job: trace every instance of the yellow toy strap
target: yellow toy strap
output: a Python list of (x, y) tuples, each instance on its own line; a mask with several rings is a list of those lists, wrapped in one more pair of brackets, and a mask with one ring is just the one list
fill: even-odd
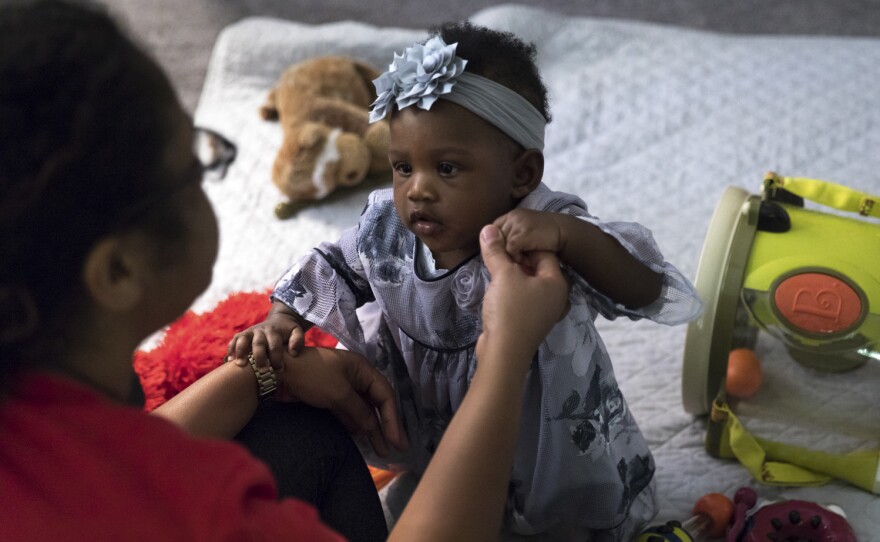
[(791, 486), (810, 486), (821, 485), (835, 478), (846, 481), (857, 487), (876, 494), (880, 493), (880, 473), (878, 469), (880, 454), (877, 450), (865, 450), (843, 455), (838, 455), (811, 450), (791, 445), (758, 438), (749, 433), (724, 401), (716, 399), (712, 407), (711, 422), (723, 424), (719, 453), (721, 458), (736, 459), (759, 481), (768, 485)]
[(880, 198), (850, 188), (836, 183), (814, 179), (795, 177), (782, 177), (773, 172), (769, 172), (764, 176), (765, 189), (772, 190), (776, 188), (782, 188), (791, 193), (811, 201), (839, 210), (858, 213), (863, 216), (868, 216), (880, 218), (880, 205), (875, 206), (875, 202), (880, 202)]

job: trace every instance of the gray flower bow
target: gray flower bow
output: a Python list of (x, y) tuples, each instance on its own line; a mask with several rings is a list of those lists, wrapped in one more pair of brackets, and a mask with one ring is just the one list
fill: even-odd
[(403, 55), (394, 54), (394, 59), (388, 70), (373, 82), (375, 86), (378, 98), (373, 102), (370, 114), (370, 123), (375, 122), (385, 117), (395, 102), (399, 110), (414, 104), (425, 110), (429, 110), (438, 97), (451, 91), (460, 76), (464, 71), (467, 61), (454, 55), (457, 44), (447, 45), (439, 36), (435, 36), (422, 45), (417, 43), (406, 49)]

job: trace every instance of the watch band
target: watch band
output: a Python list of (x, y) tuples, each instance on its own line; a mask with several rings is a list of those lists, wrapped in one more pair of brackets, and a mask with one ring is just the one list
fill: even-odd
[(258, 367), (252, 353), (248, 353), (248, 360), (255, 374), (257, 382), (257, 389), (258, 399), (262, 402), (269, 400), (273, 397), (277, 389), (277, 377), (270, 363), (263, 367)]

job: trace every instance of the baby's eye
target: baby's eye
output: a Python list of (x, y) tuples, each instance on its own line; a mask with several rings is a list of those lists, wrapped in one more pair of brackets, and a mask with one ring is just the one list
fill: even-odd
[(395, 172), (400, 175), (406, 176), (411, 174), (412, 170), (411, 166), (407, 163), (403, 162), (398, 162), (393, 164), (393, 168)]
[(446, 176), (450, 176), (454, 175), (458, 172), (459, 168), (451, 163), (443, 162), (438, 165), (438, 172), (442, 175)]

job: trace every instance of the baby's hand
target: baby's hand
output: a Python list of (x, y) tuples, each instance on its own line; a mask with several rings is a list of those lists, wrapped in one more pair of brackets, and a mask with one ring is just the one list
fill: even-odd
[(564, 246), (563, 228), (559, 221), (560, 217), (565, 216), (558, 213), (547, 212), (525, 209), (514, 209), (495, 220), (494, 225), (500, 230), (504, 237), (506, 251), (515, 262), (522, 263), (524, 253), (536, 251), (560, 252)]
[(283, 355), (285, 350), (295, 357), (304, 346), (304, 329), (296, 315), (288, 310), (277, 310), (273, 307), (266, 320), (236, 334), (229, 343), (226, 357), (240, 365), (248, 364), (247, 355), (252, 352), (254, 359), (258, 366), (264, 366), (268, 361), (274, 370), (279, 371), (284, 370)]

